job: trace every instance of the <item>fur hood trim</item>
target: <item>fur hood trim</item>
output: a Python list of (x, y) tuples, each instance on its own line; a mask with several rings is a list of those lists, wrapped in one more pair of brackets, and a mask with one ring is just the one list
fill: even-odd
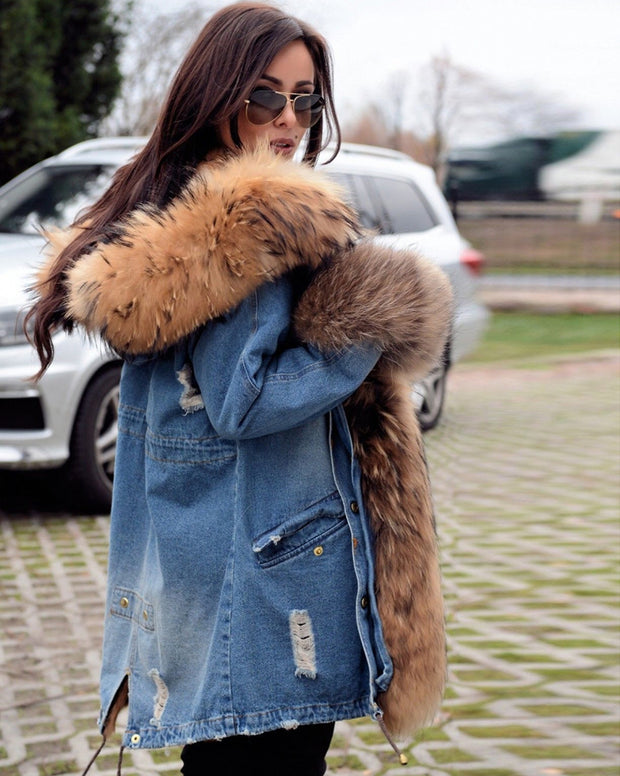
[[(201, 325), (233, 308), (256, 287), (300, 265), (317, 270), (294, 311), (294, 325), (299, 338), (327, 352), (367, 340), (381, 346), (383, 353), (372, 372), (345, 405), (374, 540), (376, 597), (385, 641), (394, 666), (393, 680), (379, 699), (386, 728), (396, 736), (406, 735), (431, 722), (442, 700), (446, 674), (444, 619), (432, 500), (421, 435), (410, 398), (411, 380), (424, 376), (441, 357), (451, 321), (451, 288), (445, 275), (434, 264), (408, 251), (399, 251), (366, 241), (352, 212), (342, 199), (338, 188), (317, 172), (262, 151), (201, 169), (178, 199), (162, 210), (142, 208), (129, 215), (107, 239), (77, 261), (67, 272), (68, 318), (101, 335), (119, 352), (136, 353), (160, 350), (176, 342)], [(51, 236), (51, 253), (58, 252), (70, 237)], [(49, 269), (44, 268), (39, 278), (38, 293), (45, 294)]]
[[(180, 196), (163, 209), (145, 206), (134, 211), (89, 253), (79, 258), (67, 274), (67, 318), (83, 325), (88, 331), (99, 333), (120, 353), (133, 354), (163, 350), (194, 331), (197, 327), (235, 307), (259, 284), (274, 278), (301, 264), (314, 268), (351, 245), (361, 234), (353, 213), (341, 198), (339, 186), (306, 166), (276, 157), (271, 151), (261, 151), (202, 166)], [(44, 295), (53, 260), (75, 235), (74, 231), (49, 234), (49, 260), (38, 276), (37, 293)]]

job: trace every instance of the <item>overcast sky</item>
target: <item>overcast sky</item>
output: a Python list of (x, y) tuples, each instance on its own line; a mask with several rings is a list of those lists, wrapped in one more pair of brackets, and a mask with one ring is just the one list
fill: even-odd
[[(278, 4), (286, 10), (313, 24), (329, 40), (334, 58), (337, 106), (348, 114), (352, 104), (365, 99), (376, 99), (391, 73), (404, 70), (414, 73), (434, 55), (447, 53), (454, 63), (479, 72), (508, 87), (530, 87), (544, 92), (581, 111), (580, 127), (620, 130), (620, 0), (281, 0)], [(186, 0), (141, 0), (159, 11), (177, 11), (188, 5)], [(193, 0), (207, 9), (226, 5), (220, 0)]]

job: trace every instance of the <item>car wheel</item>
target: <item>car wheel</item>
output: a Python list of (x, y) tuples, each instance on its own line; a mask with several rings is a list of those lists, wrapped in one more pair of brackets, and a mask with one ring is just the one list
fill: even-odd
[(108, 512), (110, 508), (118, 432), (117, 427), (119, 394), (120, 366), (114, 366), (99, 374), (92, 380), (82, 398), (75, 420), (71, 441), (70, 458), (66, 468), (73, 492), (81, 507), (90, 510)]
[(432, 429), (437, 425), (441, 417), (445, 399), (448, 369), (446, 364), (441, 364), (427, 376), (414, 385), (414, 398), (417, 409), (417, 414), (421, 429), (425, 431)]
[(451, 356), (452, 350), (451, 337), (449, 337), (445, 345), (440, 363), (424, 378), (417, 382), (413, 387), (412, 396), (418, 420), (422, 431), (428, 431), (437, 425), (442, 415), (447, 387), (447, 376), (452, 360)]

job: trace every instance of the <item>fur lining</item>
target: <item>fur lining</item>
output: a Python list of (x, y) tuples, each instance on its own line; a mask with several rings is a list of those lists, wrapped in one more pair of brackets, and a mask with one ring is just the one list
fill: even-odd
[[(379, 698), (387, 729), (395, 735), (410, 733), (431, 721), (441, 701), (446, 675), (444, 621), (432, 502), (422, 440), (410, 397), (411, 381), (426, 374), (441, 356), (450, 325), (451, 296), (448, 278), (434, 265), (409, 251), (398, 251), (361, 240), (362, 230), (334, 184), (316, 171), (260, 151), (200, 169), (181, 196), (164, 209), (142, 208), (129, 215), (111, 237), (77, 261), (67, 274), (68, 317), (103, 337), (120, 353), (154, 352), (173, 344), (209, 320), (233, 308), (256, 287), (300, 265), (318, 269), (296, 308), (294, 322), (299, 338), (327, 351), (366, 341), (378, 343), (384, 352), (372, 373), (345, 404), (356, 455), (361, 468), (364, 497), (375, 539), (376, 593), (386, 644), (394, 665), (394, 676), (387, 691)], [(71, 235), (51, 235), (50, 254), (60, 251)], [(49, 268), (39, 274), (38, 292), (45, 295)]]
[(401, 737), (429, 723), (440, 705), (446, 678), (446, 663), (443, 606), (432, 502), (423, 444), (411, 399), (411, 380), (425, 375), (437, 363), (442, 353), (451, 318), (451, 290), (446, 276), (436, 266), (410, 252), (382, 248), (363, 242), (316, 274), (297, 306), (294, 320), (298, 336), (326, 351), (366, 339), (380, 344), (384, 352), (370, 376), (345, 404), (355, 451), (362, 474), (362, 487), (375, 541), (375, 590), (385, 641), (394, 666), (394, 677), (379, 701), (388, 731)]
[(356, 454), (361, 470), (364, 499), (375, 541), (375, 587), (386, 646), (393, 662), (394, 674), (388, 689), (379, 699), (386, 726), (393, 735), (401, 737), (431, 723), (441, 703), (446, 680), (446, 651), (443, 608), (434, 516), (423, 444), (410, 396), (412, 384), (381, 361), (372, 375), (348, 401), (346, 407)]

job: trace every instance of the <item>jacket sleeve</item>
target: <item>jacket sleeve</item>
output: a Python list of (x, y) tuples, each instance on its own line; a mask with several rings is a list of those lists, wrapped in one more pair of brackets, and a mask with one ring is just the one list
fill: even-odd
[(190, 350), (194, 371), (210, 421), (218, 434), (225, 438), (238, 439), (262, 436), (295, 427), (334, 408), (350, 395), (360, 385), (376, 363), (381, 353), (377, 346), (363, 344), (322, 352), (310, 345), (289, 344), (292, 303), (292, 290), (287, 278), (264, 284), (239, 305), (232, 313), (208, 324), (195, 336)]

